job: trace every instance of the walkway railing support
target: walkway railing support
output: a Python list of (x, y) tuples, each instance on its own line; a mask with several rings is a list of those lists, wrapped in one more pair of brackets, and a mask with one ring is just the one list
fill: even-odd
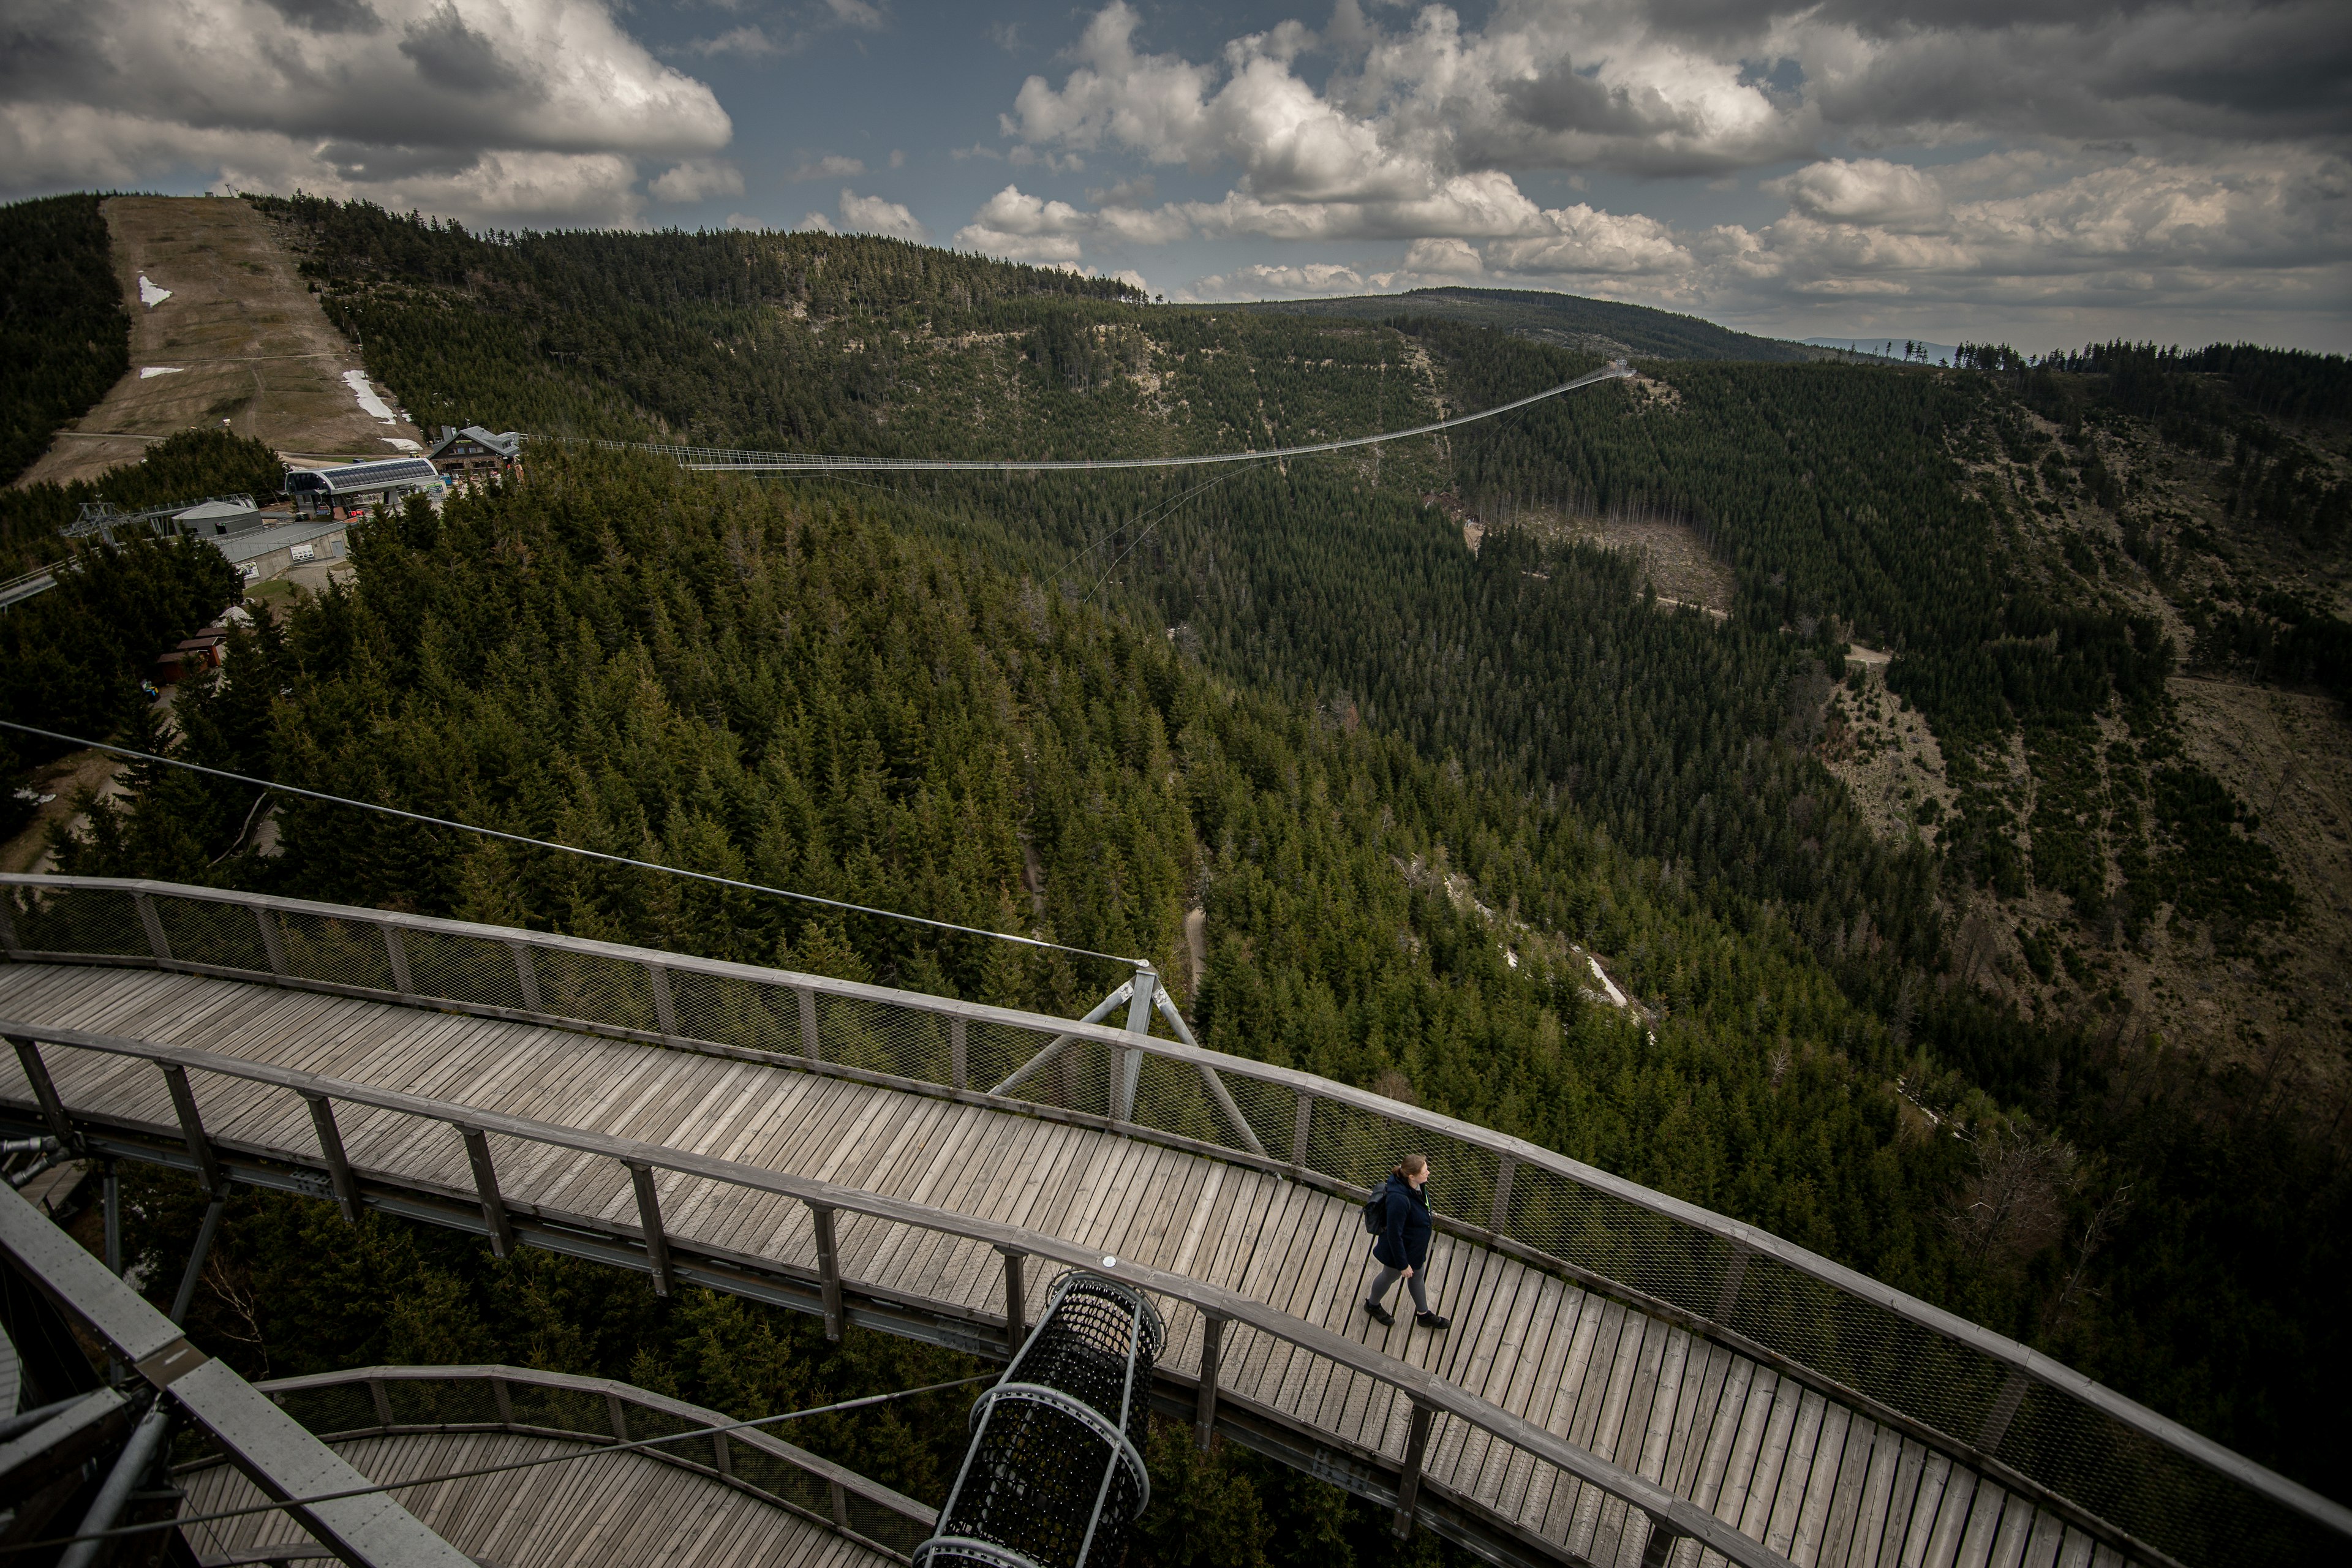
[(666, 1297), (671, 1294), (673, 1280), (669, 1252), (652, 1169), (639, 1162), (625, 1162), (630, 1173), (656, 1295)]
[(224, 1196), (228, 1186), (209, 1139), (205, 1131), (184, 1068), (173, 1064), (163, 1064), (162, 1068), (190, 1155), (196, 1164), (205, 1189), (215, 1200)]
[[(1108, 1114), (1115, 1122), (1133, 1121), (1144, 1052), (1139, 1047), (1123, 1048), (1113, 1079), (1112, 1101)], [(1127, 1033), (1149, 1037), (1153, 997), (1159, 979), (1150, 964), (1139, 965), (1131, 984), (1126, 1026)]]
[(1216, 1314), (1203, 1314), (1203, 1335), (1196, 1413), (1196, 1440), (1199, 1448), (1205, 1453), (1211, 1447), (1216, 1408), (1221, 1364), (1222, 1334), (1227, 1320)]
[(482, 1209), (489, 1232), (494, 1256), (501, 1259), (510, 1257), (515, 1249), (516, 1240), (511, 1220), (499, 1189), (485, 1134), (476, 1128), (459, 1127), (474, 1177)]
[(1427, 1445), (1434, 1414), (1432, 1405), (1414, 1400), (1398, 1492), (1398, 1507), (1393, 1528), (1394, 1537), (1401, 1542), (1411, 1538)]
[(835, 1210), (827, 1205), (810, 1204), (821, 1280), (823, 1312), (827, 1340), (836, 1342), (842, 1340), (845, 1325), (843, 1286), (835, 1226)]
[(1017, 1355), (1026, 1336), (1024, 1265), (1026, 1255), (1019, 1250), (999, 1247), (1003, 1262), (1007, 1326), (1007, 1356)]
[(1683, 1538), (1664, 1521), (1654, 1516), (1648, 1516), (1650, 1531), (1641, 1561), (1641, 1568), (1665, 1568), (1675, 1544)]
[(358, 1225), (361, 1215), (361, 1207), (355, 1175), (345, 1152), (330, 1100), (322, 1094), (304, 1095), (339, 1208), (348, 1224)]
[(62, 1145), (69, 1149), (79, 1147), (79, 1141), (37, 1045), (30, 1037), (11, 1035), (9, 1041), (33, 1089), (46, 1122)]

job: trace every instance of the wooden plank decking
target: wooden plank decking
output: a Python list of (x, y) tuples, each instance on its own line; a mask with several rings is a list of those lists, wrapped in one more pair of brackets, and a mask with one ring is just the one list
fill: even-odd
[[(476, 1560), (506, 1568), (886, 1568), (892, 1559), (723, 1483), (641, 1454), (607, 1454), (580, 1443), (500, 1431), (352, 1437), (331, 1445), (347, 1462), (373, 1481), (388, 1483), (557, 1455), (579, 1456), (562, 1463), (458, 1480), (428, 1481), (397, 1490), (393, 1496), (441, 1538)], [(201, 1559), (236, 1561), (268, 1545), (310, 1546), (310, 1538), (282, 1511), (186, 1527), (186, 1535)], [(184, 1476), (184, 1517), (241, 1509), (267, 1500), (239, 1472), (221, 1464)]]
[[(827, 1180), (1039, 1231), (1230, 1289), (1409, 1361), (1692, 1500), (1805, 1568), (2010, 1568), (2121, 1563), (2117, 1552), (1948, 1458), (1734, 1352), (1489, 1250), (1441, 1234), (1430, 1258), (1434, 1299), (1455, 1321), (1449, 1333), (1374, 1325), (1358, 1306), (1371, 1267), (1354, 1205), (1261, 1172), (1083, 1128), (753, 1063), (654, 1048), (546, 1028), (166, 973), (24, 964), (0, 968), (0, 1016), (185, 1046)], [(1444, 1417), (1429, 1441), (1428, 1477), (1599, 1564), (1637, 1563), (1646, 1532), (1621, 1503)], [(1411, 1408), (1399, 1394), (1238, 1325), (1224, 1342), (1222, 1387), (1352, 1444), (1402, 1453)], [(843, 1215), (838, 1240), (845, 1276), (891, 1295), (1002, 1315), (1003, 1270), (982, 1245)], [(660, 1204), (671, 1236), (808, 1270), (816, 1265), (810, 1219), (801, 1205), (677, 1173), (659, 1174)], [(492, 1136), (489, 1146), (509, 1200), (634, 1225), (635, 1195), (616, 1162)], [(447, 1126), (352, 1106), (343, 1108), (342, 1140), (355, 1166), (465, 1192), (472, 1185), (461, 1143)], [(307, 1107), (293, 1093), (198, 1072), (194, 1088), (214, 1137), (318, 1160)], [(149, 1063), (56, 1048), (46, 1053), (66, 1103), (169, 1128), (176, 1123), (163, 1076)], [(1196, 1370), (1202, 1341), (1197, 1315), (1176, 1310), (1165, 1365)], [(32, 1094), (14, 1059), (0, 1060), (0, 1098), (28, 1107)], [(1025, 1321), (1035, 1321), (1047, 1279), (1033, 1279)], [(1720, 1562), (1685, 1541), (1674, 1563)]]

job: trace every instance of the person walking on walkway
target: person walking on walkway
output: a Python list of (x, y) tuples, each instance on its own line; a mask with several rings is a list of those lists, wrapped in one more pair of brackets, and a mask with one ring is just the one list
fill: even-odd
[(1431, 1171), (1425, 1155), (1407, 1154), (1391, 1173), (1381, 1194), (1384, 1205), (1383, 1226), (1371, 1249), (1380, 1267), (1371, 1282), (1363, 1310), (1380, 1324), (1393, 1325), (1394, 1319), (1381, 1300), (1400, 1278), (1404, 1279), (1416, 1308), (1415, 1322), (1434, 1331), (1449, 1328), (1450, 1321), (1431, 1309), (1425, 1285), (1426, 1258), (1433, 1227), (1429, 1201), (1424, 1190)]

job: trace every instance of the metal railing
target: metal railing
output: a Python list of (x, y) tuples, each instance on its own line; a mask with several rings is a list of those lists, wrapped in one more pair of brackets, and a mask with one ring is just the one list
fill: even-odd
[[(379, 1366), (270, 1380), (255, 1385), (310, 1432), (329, 1444), (362, 1438), (470, 1432), (501, 1432), (603, 1446), (660, 1437), (677, 1438), (634, 1450), (646, 1458), (707, 1477), (903, 1563), (935, 1527), (936, 1510), (761, 1430), (703, 1431), (731, 1424), (723, 1415), (617, 1381), (503, 1365), (460, 1366)], [(215, 1449), (173, 1466), (175, 1475), (190, 1473), (227, 1460)]]
[[(1746, 1568), (1791, 1568), (1787, 1559), (1689, 1501), (1430, 1373), (1228, 1289), (1097, 1252), (1065, 1238), (897, 1198), (697, 1153), (183, 1047), (0, 1017), (0, 1034), (13, 1044), (42, 1118), (63, 1142), (84, 1137), (49, 1077), (43, 1045), (145, 1060), (157, 1064), (168, 1087), (188, 1163), (210, 1194), (226, 1192), (237, 1156), (285, 1159), (284, 1152), (212, 1136), (190, 1074), (198, 1072), (290, 1091), (307, 1103), (331, 1192), (350, 1218), (360, 1213), (362, 1176), (372, 1184), (453, 1195), (429, 1178), (385, 1166), (357, 1168), (344, 1152), (336, 1107), (348, 1104), (441, 1125), (464, 1146), (485, 1230), (498, 1256), (511, 1255), (524, 1231), (499, 1183), (488, 1141), (493, 1136), (612, 1160), (628, 1173), (639, 1210), (638, 1239), (660, 1289), (671, 1288), (674, 1243), (651, 1173), (662, 1172), (798, 1203), (808, 1212), (816, 1247), (815, 1289), (830, 1336), (841, 1337), (850, 1287), (835, 1237), (841, 1214), (981, 1245), (1003, 1256), (1006, 1289), (1005, 1342), (1022, 1338), (1023, 1267), (1031, 1258), (1099, 1274), (1190, 1307), (1210, 1324), (1197, 1389), (1197, 1418), (1204, 1430), (1216, 1420), (1220, 1400), (1248, 1404), (1221, 1390), (1217, 1348), (1227, 1327), (1253, 1331), (1324, 1363), (1322, 1384), (1354, 1376), (1389, 1390), (1392, 1409), (1367, 1426), (1374, 1450), (1402, 1467), (1396, 1494), (1407, 1509), (1424, 1486), (1419, 1468), (1445, 1420), (1483, 1435), (1507, 1455), (1500, 1468), (1535, 1478), (1522, 1490), (1533, 1497), (1545, 1472), (1559, 1482), (1592, 1487), (1615, 1503), (1620, 1538), (1657, 1543), (1641, 1561), (1662, 1568), (1675, 1542), (1687, 1542)], [(599, 1216), (534, 1204), (529, 1217), (543, 1237), (611, 1229)], [(1252, 1404), (1254, 1411), (1284, 1420), (1281, 1411)], [(689, 1192), (673, 1204), (698, 1203), (703, 1194)], [(423, 1145), (403, 1141), (410, 1158)]]
[(3, 875), (0, 942), (12, 958), (152, 966), (574, 1029), (660, 1046), (734, 1055), (1109, 1128), (1358, 1195), (1381, 1180), (1408, 1146), (1429, 1153), (1441, 1173), (1432, 1191), (1442, 1225), (1679, 1321), (1888, 1421), (2146, 1559), (2221, 1564), (2329, 1559), (2352, 1548), (2352, 1512), (2024, 1346), (1784, 1240), (1515, 1138), (1308, 1075), (1126, 1030), (814, 976), (507, 928), (146, 881)]

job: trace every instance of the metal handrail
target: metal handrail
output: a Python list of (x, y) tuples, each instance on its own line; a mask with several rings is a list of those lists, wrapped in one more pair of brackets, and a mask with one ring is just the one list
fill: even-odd
[[(1462, 1421), (1637, 1509), (1672, 1537), (1692, 1539), (1744, 1568), (1793, 1568), (1788, 1559), (1691, 1502), (1424, 1370), (1229, 1289), (1098, 1252), (1060, 1237), (846, 1186), (694, 1152), (184, 1047), (0, 1017), (0, 1037), (154, 1062), (182, 1074), (195, 1070), (293, 1091), (314, 1102), (346, 1103), (443, 1123), (470, 1140), (490, 1134), (614, 1160), (624, 1166), (659, 1169), (789, 1199), (822, 1214), (846, 1212), (1107, 1276), (1230, 1323), (1238, 1323), (1405, 1394), (1415, 1405)], [(189, 1142), (214, 1146), (236, 1147), (236, 1140), (209, 1141), (184, 1076), (174, 1084), (174, 1099), (185, 1091)], [(373, 1179), (401, 1184), (396, 1173), (373, 1172)], [(841, 1289), (838, 1278), (827, 1279), (828, 1296)], [(586, 1216), (558, 1216), (573, 1224)]]
[[(478, 1383), (561, 1390), (656, 1413), (688, 1425), (677, 1436), (680, 1443), (699, 1435), (719, 1438), (730, 1447), (753, 1448), (903, 1519), (928, 1534), (936, 1525), (938, 1510), (844, 1466), (784, 1441), (771, 1432), (740, 1426), (725, 1415), (617, 1380), (493, 1363), (437, 1366), (380, 1365), (286, 1377), (257, 1383), (256, 1388), (283, 1405), (287, 1396), (354, 1385)], [(383, 1420), (315, 1435), (327, 1441), (372, 1434), (441, 1430), (498, 1430), (563, 1437), (592, 1445), (627, 1441), (634, 1434), (617, 1427), (607, 1434), (547, 1426), (512, 1418), (509, 1405), (500, 1400), (501, 1418), (488, 1423)], [(658, 1443), (637, 1450), (649, 1458), (718, 1479), (831, 1529), (845, 1530), (839, 1519), (823, 1517), (727, 1469), (715, 1470)], [(173, 1468), (180, 1474), (226, 1461), (226, 1455), (211, 1455)], [(848, 1533), (904, 1561), (907, 1555), (847, 1530)]]
[[(2271, 1504), (2334, 1533), (2352, 1540), (2352, 1510), (2225, 1447), (2035, 1350), (1765, 1231), (1651, 1189), (1518, 1138), (1299, 1071), (1114, 1027), (824, 977), (546, 932), (150, 880), (0, 873), (0, 887), (39, 892), (116, 892), (140, 904), (156, 951), (144, 954), (49, 952), (18, 947), (6, 897), (0, 897), (0, 945), (13, 957), (143, 964), (560, 1026), (657, 1045), (722, 1051), (843, 1070), (820, 1059), (572, 1016), (331, 982), (275, 971), (229, 970), (173, 959), (145, 900), (168, 898), (475, 940), (539, 952), (561, 952), (636, 966), (660, 975), (698, 974), (930, 1015), (961, 1026), (989, 1025), (1178, 1062), (1207, 1079), (1229, 1118), (1232, 1105), (1222, 1080), (1237, 1078), (1289, 1091), (1302, 1108), (1289, 1161), (1185, 1141), (1186, 1146), (1244, 1163), (1291, 1170), (1358, 1190), (1306, 1164), (1306, 1133), (1316, 1103), (1342, 1107), (1493, 1155), (1500, 1171), (1527, 1166), (1719, 1242), (1734, 1258), (1718, 1310), (1674, 1303), (1674, 1310), (1747, 1349), (1723, 1321), (1737, 1298), (1739, 1268), (1762, 1258), (2005, 1368), (2011, 1384), (1999, 1401), (2013, 1415), (2029, 1384), (2048, 1388)], [(1999, 1465), (1983, 1433), (1952, 1432), (1915, 1413), (1897, 1409), (1895, 1415), (1972, 1463)], [(1490, 1203), (1483, 1226), (1456, 1213), (1457, 1226), (1497, 1237), (1588, 1278), (1594, 1272), (1511, 1234), (1504, 1203)], [(912, 1087), (998, 1103), (966, 1084), (901, 1079)], [(1811, 1375), (1871, 1407), (1879, 1403), (1823, 1371)], [(2134, 1537), (2130, 1521), (2114, 1520), (2105, 1528)], [(1767, 1353), (1802, 1369), (1802, 1359), (1767, 1348)], [(1164, 1137), (1155, 1129), (1111, 1122), (1121, 1130)], [(1636, 1286), (1622, 1286), (1629, 1298), (1655, 1300)], [(2057, 1489), (2029, 1476), (2026, 1483), (2060, 1497)], [(892, 1075), (861, 1070), (857, 1075), (888, 1082)]]

